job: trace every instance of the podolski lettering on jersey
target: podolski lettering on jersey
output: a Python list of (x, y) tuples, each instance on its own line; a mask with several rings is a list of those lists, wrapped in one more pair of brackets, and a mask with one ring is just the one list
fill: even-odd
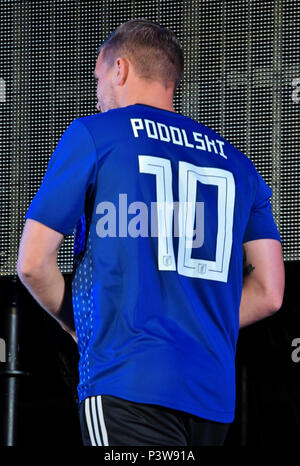
[(213, 154), (217, 154), (226, 159), (227, 157), (224, 152), (224, 141), (217, 139), (211, 139), (205, 134), (203, 138), (202, 133), (192, 131), (193, 142), (190, 143), (186, 130), (175, 126), (169, 126), (165, 124), (153, 121), (153, 120), (138, 118), (130, 118), (133, 134), (135, 138), (139, 137), (141, 131), (145, 132), (148, 138), (156, 139), (165, 142), (169, 142), (178, 145), (186, 147), (209, 152)]

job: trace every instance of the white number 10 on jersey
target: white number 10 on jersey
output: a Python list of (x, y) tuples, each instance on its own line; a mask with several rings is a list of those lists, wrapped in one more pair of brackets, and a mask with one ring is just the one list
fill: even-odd
[[(178, 246), (177, 273), (189, 277), (207, 279), (216, 281), (227, 282), (232, 246), (232, 237), (235, 195), (235, 184), (233, 174), (226, 170), (209, 167), (201, 167), (179, 160), (179, 199), (178, 224), (180, 233)], [(218, 186), (217, 216), (216, 261), (192, 258), (192, 244), (191, 233), (193, 229), (195, 217), (197, 182), (206, 185)], [(172, 172), (170, 160), (158, 157), (146, 155), (139, 155), (139, 172), (156, 175), (156, 183), (157, 205), (173, 205), (172, 178)], [(157, 210), (158, 232), (158, 270), (175, 271), (176, 267), (173, 245), (172, 229), (173, 219), (173, 209), (163, 208)]]

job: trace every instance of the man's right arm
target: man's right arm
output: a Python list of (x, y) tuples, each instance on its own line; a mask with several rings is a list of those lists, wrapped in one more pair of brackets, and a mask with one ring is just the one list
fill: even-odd
[(281, 243), (277, 240), (273, 239), (260, 239), (247, 242), (243, 244), (244, 260), (244, 274), (243, 287), (240, 308), (240, 315), (239, 320), (241, 328), (272, 315), (281, 308), (284, 293), (285, 279), (285, 274)]

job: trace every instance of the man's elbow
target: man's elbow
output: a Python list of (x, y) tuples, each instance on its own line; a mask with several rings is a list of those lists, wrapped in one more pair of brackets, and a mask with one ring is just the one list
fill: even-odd
[(36, 277), (37, 277), (41, 276), (43, 268), (44, 268), (43, 264), (40, 262), (34, 261), (36, 262), (30, 261), (32, 262), (22, 261), (19, 257), (16, 268), (17, 274), (21, 281), (25, 282)]
[(25, 282), (33, 276), (36, 271), (35, 269), (31, 267), (27, 267), (29, 266), (18, 262), (17, 265), (17, 274), (21, 282)]
[(281, 309), (283, 302), (283, 292), (281, 293), (276, 293), (272, 292), (271, 294), (270, 292), (268, 299), (267, 298), (268, 306), (268, 307), (270, 315), (272, 315), (279, 311)]
[(285, 283), (285, 275), (284, 268), (282, 265), (282, 270), (273, 276), (273, 280), (269, 282), (267, 286), (265, 286), (265, 293), (267, 306), (269, 310), (270, 315), (274, 314), (279, 311), (282, 307), (284, 297)]

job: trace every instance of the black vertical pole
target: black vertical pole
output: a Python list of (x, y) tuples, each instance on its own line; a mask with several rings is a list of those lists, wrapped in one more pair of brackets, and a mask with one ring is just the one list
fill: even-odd
[(1, 382), (4, 388), (1, 395), (2, 411), (3, 413), (1, 421), (1, 444), (5, 446), (12, 446), (16, 445), (17, 419), (17, 415), (18, 409), (17, 405), (18, 399), (20, 376), (27, 374), (19, 369), (19, 326), (17, 280), (14, 276), (11, 283), (12, 287), (10, 295), (10, 301), (4, 311), (5, 313), (4, 337), (6, 345), (6, 362), (2, 363), (0, 367)]
[(16, 442), (16, 431), (17, 411), (16, 407), (18, 387), (18, 381), (15, 372), (17, 368), (18, 338), (18, 320), (17, 307), (13, 305), (8, 308), (8, 344), (7, 348), (8, 352), (8, 361), (7, 384), (6, 382), (7, 390), (6, 394), (7, 400), (5, 416), (7, 426), (4, 432), (4, 443), (8, 446), (13, 446)]

